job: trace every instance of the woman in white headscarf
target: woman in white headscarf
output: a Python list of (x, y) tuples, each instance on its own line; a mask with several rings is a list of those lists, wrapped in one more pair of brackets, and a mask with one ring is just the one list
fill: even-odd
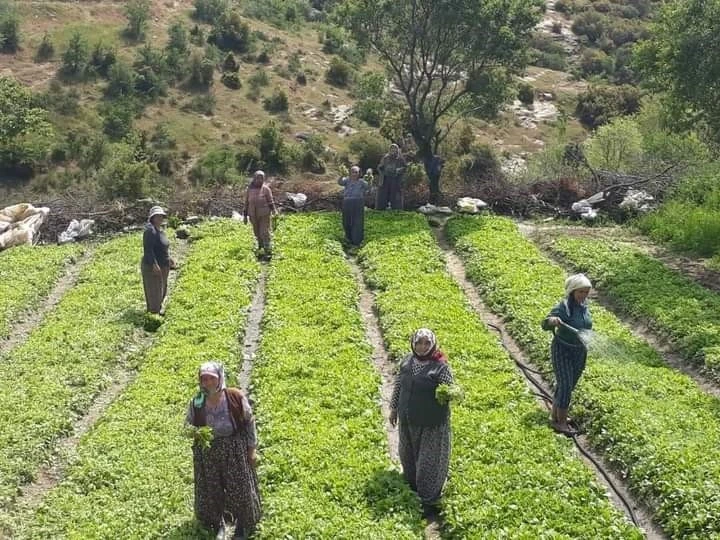
[(239, 388), (226, 388), (223, 366), (216, 362), (205, 362), (198, 371), (199, 391), (188, 407), (186, 423), (197, 428), (207, 426), (212, 429), (212, 441), (208, 449), (197, 439), (193, 446), (195, 495), (195, 513), (198, 521), (215, 532), (218, 538), (225, 538), (225, 532), (223, 515), (227, 511), (232, 515), (236, 525), (234, 538), (245, 539), (251, 535), (261, 516), (261, 508), (257, 475), (255, 470), (257, 438), (253, 413), (248, 400)]
[(141, 260), (141, 272), (146, 302), (146, 308), (148, 312), (157, 314), (161, 312), (163, 301), (167, 294), (169, 270), (175, 267), (175, 263), (169, 255), (169, 241), (164, 230), (164, 222), (168, 214), (159, 206), (155, 206), (150, 209), (148, 220), (145, 225), (143, 236), (143, 256)]
[(542, 322), (542, 329), (552, 330), (554, 334), (551, 347), (552, 362), (555, 375), (556, 385), (551, 417), (552, 426), (556, 431), (567, 434), (576, 433), (568, 424), (568, 411), (572, 393), (585, 369), (587, 354), (586, 348), (576, 333), (561, 324), (564, 323), (577, 330), (588, 330), (592, 328), (592, 322), (587, 303), (587, 298), (592, 286), (590, 280), (583, 274), (575, 274), (565, 280), (565, 298), (551, 310), (547, 317)]
[(448, 475), (451, 441), (450, 408), (448, 403), (442, 404), (436, 398), (437, 387), (441, 384), (453, 385), (453, 376), (444, 353), (438, 348), (435, 334), (427, 328), (421, 328), (414, 333), (411, 339), (411, 352), (401, 360), (399, 373), (395, 381), (391, 404), (390, 422), (394, 426), (399, 423), (399, 454), (405, 479), (421, 500), (424, 516), (430, 520), (436, 517), (442, 490)]

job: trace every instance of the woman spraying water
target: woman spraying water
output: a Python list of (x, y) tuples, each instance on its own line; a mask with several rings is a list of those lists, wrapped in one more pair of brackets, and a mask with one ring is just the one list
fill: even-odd
[(578, 333), (592, 328), (592, 321), (587, 305), (587, 298), (592, 286), (590, 280), (583, 274), (575, 274), (565, 280), (565, 298), (551, 310), (549, 314), (542, 322), (542, 329), (555, 332), (551, 347), (552, 363), (556, 381), (556, 387), (551, 416), (552, 427), (558, 432), (571, 435), (577, 433), (568, 424), (568, 411), (572, 393), (582, 374), (586, 364), (587, 350)]

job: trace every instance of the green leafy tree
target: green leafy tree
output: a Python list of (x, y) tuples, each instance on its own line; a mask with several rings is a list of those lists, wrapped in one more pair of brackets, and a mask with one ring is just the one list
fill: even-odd
[(617, 118), (608, 124), (600, 127), (597, 131), (585, 144), (585, 154), (589, 163), (593, 168), (628, 173), (636, 172), (643, 156), (643, 137), (635, 120), (627, 118)]
[(135, 40), (139, 40), (143, 38), (147, 29), (150, 13), (151, 4), (149, 0), (130, 0), (125, 7), (125, 11), (128, 21), (128, 25), (126, 29), (127, 36)]
[(72, 35), (65, 51), (62, 56), (62, 60), (61, 71), (63, 75), (70, 77), (79, 77), (85, 74), (89, 59), (89, 50), (87, 40), (83, 37), (81, 33), (76, 31)]
[(165, 49), (169, 51), (174, 51), (180, 54), (186, 54), (189, 49), (189, 38), (187, 29), (183, 23), (178, 21), (173, 24), (168, 30), (168, 35), (169, 39)]
[(709, 128), (709, 135), (716, 142), (720, 142), (720, 86), (718, 82), (720, 71), (720, 0), (689, 0), (682, 2), (673, 2), (665, 5), (656, 21), (651, 28), (651, 38), (636, 45), (634, 65), (646, 84), (659, 91), (666, 92), (666, 103), (673, 116), (677, 128), (697, 127), (699, 120)]
[(31, 91), (16, 80), (8, 77), (0, 77), (0, 168), (11, 171), (21, 171), (32, 173), (37, 166), (44, 161), (54, 135), (51, 124), (47, 120), (45, 111), (35, 106)]
[(453, 127), (455, 121), (447, 121), (448, 116), (471, 111), (478, 115), (493, 116), (512, 92), (512, 76), (519, 73), (525, 64), (527, 44), (540, 16), (542, 3), (538, 0), (489, 0), (481, 2), (473, 0), (349, 0), (336, 11), (338, 18), (350, 26), (353, 34), (362, 44), (371, 48), (383, 61), (405, 99), (410, 117), (410, 132), (415, 141), (429, 179), (431, 196), (434, 200), (440, 193), (440, 170), (436, 156), (439, 146)]
[(43, 36), (42, 40), (39, 46), (35, 56), (35, 62), (44, 62), (50, 60), (54, 56), (55, 50), (54, 45), (47, 32)]
[(18, 50), (20, 42), (20, 21), (16, 11), (12, 8), (0, 5), (0, 52), (5, 53), (14, 53)]

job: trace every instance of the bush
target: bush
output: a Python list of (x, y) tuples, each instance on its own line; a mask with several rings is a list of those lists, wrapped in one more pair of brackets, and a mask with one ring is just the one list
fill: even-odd
[(204, 90), (208, 89), (213, 84), (214, 69), (215, 67), (213, 62), (209, 58), (201, 56), (197, 51), (191, 57), (189, 67), (189, 78), (188, 83), (192, 88)]
[(267, 50), (263, 50), (258, 54), (256, 58), (256, 62), (262, 64), (269, 64), (270, 62), (270, 58), (269, 54)]
[(270, 85), (269, 84), (269, 77), (264, 69), (260, 69), (256, 70), (254, 74), (247, 80), (252, 88), (258, 88)]
[(241, 179), (236, 167), (236, 159), (235, 154), (230, 147), (225, 146), (220, 148), (212, 149), (200, 158), (190, 171), (189, 176), (190, 180), (196, 184), (205, 185), (229, 185), (238, 183)]
[(259, 130), (257, 137), (257, 146), (260, 152), (261, 159), (265, 167), (272, 171), (284, 171), (287, 166), (287, 150), (279, 128), (271, 122)]
[(531, 105), (534, 101), (534, 89), (532, 85), (523, 82), (519, 84), (518, 89), (518, 98), (520, 102), (526, 105)]
[(243, 53), (247, 52), (250, 48), (251, 39), (250, 36), (250, 29), (247, 23), (242, 22), (239, 14), (235, 11), (227, 11), (222, 14), (215, 23), (208, 37), (208, 42), (214, 44), (222, 50)]
[(0, 52), (13, 54), (19, 49), (20, 39), (20, 23), (19, 18), (15, 11), (10, 8), (5, 11), (0, 10)]
[(108, 83), (105, 92), (106, 96), (113, 98), (132, 96), (135, 86), (135, 72), (124, 62), (121, 61), (114, 64), (110, 69), (108, 76)]
[(62, 56), (62, 62), (60, 70), (63, 75), (70, 77), (80, 77), (85, 75), (89, 59), (89, 54), (87, 40), (76, 30), (71, 37), (66, 50)]
[(594, 11), (586, 11), (586, 12), (579, 14), (575, 19), (572, 25), (572, 31), (577, 35), (586, 37), (590, 43), (595, 43), (602, 37), (605, 32), (607, 24), (607, 19), (600, 14)]
[(216, 105), (216, 99), (214, 95), (210, 93), (205, 94), (200, 94), (192, 97), (190, 101), (183, 109), (193, 111), (208, 116), (212, 116), (214, 113), (214, 109)]
[(79, 109), (80, 93), (74, 88), (64, 89), (63, 85), (56, 79), (52, 79), (46, 92), (37, 96), (38, 104), (47, 110), (51, 110), (57, 113), (68, 116), (75, 115)]
[(302, 70), (301, 58), (302, 54), (300, 51), (295, 51), (288, 59), (287, 68), (290, 73), (295, 74), (299, 74)]
[(236, 155), (236, 161), (237, 169), (242, 173), (251, 174), (253, 170), (261, 169), (262, 159), (260, 151), (256, 145), (252, 144), (242, 144)]
[(304, 72), (301, 72), (296, 75), (296, 82), (302, 86), (305, 86), (307, 83), (307, 78)]
[(137, 104), (131, 99), (126, 98), (114, 101), (104, 106), (102, 111), (103, 121), (103, 131), (111, 140), (120, 140), (124, 138), (131, 132), (134, 118), (137, 108)]
[(304, 141), (300, 150), (300, 167), (303, 171), (307, 171), (318, 174), (322, 174), (326, 171), (325, 154), (325, 145), (321, 136), (317, 135), (312, 135)]
[(287, 94), (282, 90), (276, 89), (272, 96), (268, 97), (263, 100), (263, 108), (269, 112), (283, 112), (287, 111), (289, 106)]
[(227, 88), (235, 90), (240, 89), (242, 86), (240, 78), (238, 72), (226, 72), (222, 74), (221, 80), (222, 84), (226, 86)]
[(55, 51), (54, 45), (48, 33), (45, 32), (42, 39), (35, 56), (35, 61), (39, 63), (48, 61), (52, 59), (54, 55)]
[(535, 66), (550, 69), (557, 71), (565, 71), (567, 68), (567, 60), (564, 54), (557, 54), (541, 52), (536, 53), (531, 63)]
[(352, 68), (350, 64), (339, 58), (336, 57), (332, 59), (330, 66), (327, 71), (325, 79), (329, 84), (340, 87), (346, 87), (350, 82), (352, 75)]
[(151, 5), (150, 0), (129, 0), (125, 5), (125, 13), (128, 20), (128, 25), (125, 32), (128, 37), (135, 40), (139, 40), (143, 38), (147, 29), (148, 22), (150, 15), (150, 9)]
[(639, 89), (627, 85), (622, 86), (594, 86), (579, 95), (576, 107), (575, 113), (582, 124), (590, 129), (594, 129), (607, 123), (617, 117), (635, 114), (639, 111), (641, 95)]
[(98, 184), (108, 199), (118, 198), (135, 199), (142, 197), (146, 194), (145, 190), (147, 185), (152, 179), (155, 173), (149, 163), (135, 160), (134, 149), (129, 144), (114, 144), (108, 160), (98, 173)]
[(206, 23), (213, 24), (229, 9), (229, 2), (226, 0), (195, 0), (193, 18)]
[(643, 156), (642, 137), (637, 122), (626, 118), (617, 118), (610, 123), (600, 127), (594, 135), (584, 143), (585, 153), (590, 165), (594, 168), (626, 173), (636, 172)]
[(222, 72), (228, 72), (235, 73), (239, 71), (239, 65), (236, 60), (234, 55), (230, 52), (228, 53), (223, 61), (222, 68)]
[(98, 42), (93, 49), (89, 59), (89, 66), (93, 71), (95, 73), (103, 77), (107, 77), (111, 67), (117, 62), (116, 54), (114, 49)]
[(353, 136), (350, 140), (349, 147), (350, 152), (356, 157), (356, 161), (363, 172), (368, 168), (376, 169), (379, 165), (380, 161), (387, 151), (387, 143), (376, 135), (368, 133), (362, 133)]
[(605, 52), (595, 49), (588, 49), (583, 52), (580, 63), (581, 72), (584, 77), (589, 77), (595, 75), (603, 75), (608, 76), (614, 74), (614, 60), (612, 56), (608, 56)]

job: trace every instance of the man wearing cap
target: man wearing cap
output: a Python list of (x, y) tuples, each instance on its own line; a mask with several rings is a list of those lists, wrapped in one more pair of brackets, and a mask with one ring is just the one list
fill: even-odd
[(163, 229), (163, 225), (167, 216), (164, 210), (159, 206), (153, 206), (150, 211), (147, 223), (145, 225), (143, 236), (143, 256), (141, 262), (141, 271), (146, 302), (147, 311), (160, 315), (163, 301), (167, 293), (168, 276), (170, 268), (175, 266), (169, 255), (169, 241)]

